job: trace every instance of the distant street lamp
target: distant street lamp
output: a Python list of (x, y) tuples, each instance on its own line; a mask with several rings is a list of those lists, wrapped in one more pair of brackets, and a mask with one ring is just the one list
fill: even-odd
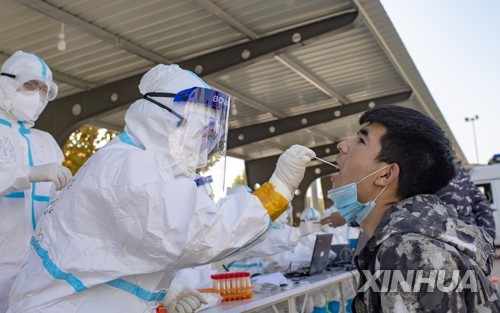
[(465, 117), (465, 121), (468, 122), (472, 122), (473, 133), (474, 137), (474, 141), (476, 156), (476, 160), (478, 164), (479, 162), (478, 153), (477, 140), (476, 135), (474, 122), (478, 120), (479, 116), (477, 115), (473, 116), (475, 117)]

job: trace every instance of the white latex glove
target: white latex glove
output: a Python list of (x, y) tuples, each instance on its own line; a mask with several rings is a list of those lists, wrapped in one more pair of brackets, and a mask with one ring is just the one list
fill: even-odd
[(316, 221), (302, 221), (297, 229), (298, 237), (301, 237), (306, 236), (312, 233), (319, 232), (322, 230), (322, 226), (320, 222)]
[(279, 158), (274, 172), (269, 181), (271, 183), (275, 186), (275, 190), (279, 193), (290, 202), (292, 200), (294, 193), (304, 176), (307, 164), (315, 157), (315, 152), (306, 147), (299, 145), (293, 145), (283, 153)]
[(166, 307), (169, 313), (193, 313), (196, 309), (200, 308), (202, 304), (206, 304), (207, 302), (203, 297), (197, 290), (182, 286), (178, 285), (174, 285), (169, 288), (166, 298), (163, 301), (164, 306)]
[(68, 184), (72, 177), (71, 171), (67, 168), (57, 163), (49, 163), (47, 164), (30, 167), (27, 166), (23, 167), (24, 170), (27, 174), (30, 182), (52, 182), (55, 184), (56, 190), (60, 190)]

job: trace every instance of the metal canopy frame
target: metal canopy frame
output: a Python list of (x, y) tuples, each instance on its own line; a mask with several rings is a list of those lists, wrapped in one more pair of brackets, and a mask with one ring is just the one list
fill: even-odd
[[(64, 143), (71, 132), (86, 122), (102, 114), (108, 113), (128, 105), (143, 96), (138, 91), (137, 87), (143, 74), (140, 74), (86, 91), (56, 100), (51, 103), (37, 121), (37, 127), (52, 133), (60, 145)], [(357, 11), (345, 13), (306, 25), (284, 31), (254, 40), (178, 63), (180, 67), (191, 70), (202, 76), (213, 74), (220, 71), (243, 65), (256, 59), (268, 56), (308, 40), (348, 25), (356, 19)]]
[[(195, 0), (186, 6), (194, 12), (200, 7), (207, 11), (237, 33), (230, 35), (236, 42), (221, 42), (216, 46), (210, 46), (210, 53), (203, 54), (202, 49), (189, 52), (193, 58), (176, 60), (172, 55), (166, 57), (158, 53), (162, 50), (141, 42), (139, 38), (115, 29), (116, 33), (107, 28), (101, 19), (99, 23), (71, 11), (72, 5), (57, 6), (55, 0), (14, 0), (14, 1), (107, 44), (108, 51), (118, 49), (128, 53), (127, 58), (142, 59), (141, 67), (133, 67), (128, 78), (123, 72), (114, 77), (127, 77), (111, 83), (101, 84), (115, 80), (104, 77), (100, 84), (98, 78), (78, 77), (79, 72), (65, 73), (61, 69), (53, 72), (54, 78), (70, 87), (66, 94), (87, 90), (51, 102), (36, 123), (36, 127), (51, 132), (62, 146), (71, 132), (84, 123), (105, 123), (104, 116), (123, 111), (134, 101), (142, 97), (137, 87), (144, 72), (155, 63), (171, 64), (177, 62), (181, 67), (189, 69), (203, 77), (207, 83), (234, 96), (240, 103), (256, 112), (262, 112), (256, 120), (268, 122), (230, 129), (227, 148), (235, 148), (261, 141), (260, 146), (270, 147), (273, 153), (287, 149), (279, 139), (264, 140), (298, 130), (302, 130), (317, 138), (322, 138), (322, 143), (335, 142), (343, 137), (313, 126), (358, 113), (377, 105), (408, 100), (410, 105), (415, 104), (435, 118), (449, 131), (445, 122), (379, 2), (366, 0), (334, 1), (322, 7), (321, 14), (314, 14), (313, 19), (294, 19), (294, 23), (280, 24), (276, 27), (256, 27), (251, 17), (243, 18), (237, 4), (232, 6), (223, 1)], [(356, 93), (360, 90), (348, 90), (319, 69), (317, 63), (300, 57), (308, 47), (320, 42), (323, 35), (332, 32), (350, 49), (356, 52), (357, 42), (348, 42), (342, 35), (351, 30), (360, 43), (373, 51), (373, 47), (366, 40), (364, 29), (370, 32), (387, 59), (397, 72), (403, 83), (399, 86), (373, 93), (367, 92), (364, 97)], [(247, 95), (237, 91), (234, 85), (225, 86), (220, 76), (239, 70), (243, 72), (247, 65), (253, 65), (272, 58), (304, 80), (305, 89), (312, 86), (328, 97), (328, 108), (300, 114), (291, 114), (292, 110), (277, 108), (252, 95)], [(258, 182), (266, 182), (274, 170), (278, 155), (246, 161), (248, 182), (252, 186)], [(300, 194), (292, 201), (297, 210), (302, 208), (307, 187), (315, 178), (332, 173), (333, 167), (323, 164), (308, 168), (304, 179), (299, 187)], [(336, 143), (313, 148), (320, 158), (337, 153)], [(360, 64), (346, 62), (338, 65), (341, 76), (351, 65), (360, 72)], [(331, 183), (326, 179), (321, 180), (323, 192), (331, 188)], [(327, 107), (319, 102), (307, 104), (318, 108)], [(0, 61), (10, 56), (0, 51)], [(464, 156), (453, 138), (451, 138), (460, 155)], [(170, 6), (171, 2), (163, 2), (161, 7)], [(44, 19), (42, 27), (51, 23)], [(351, 102), (372, 97), (371, 100)], [(42, 49), (49, 54), (46, 44)], [(383, 97), (372, 98), (383, 94), (390, 94)], [(347, 78), (356, 79), (356, 74)], [(382, 60), (375, 58), (374, 64)], [(270, 121), (269, 115), (277, 120)], [(260, 34), (256, 29), (264, 29)], [(259, 119), (262, 114), (267, 118)], [(55, 59), (62, 59), (52, 54)], [(267, 152), (260, 155), (272, 154)]]
[(411, 96), (412, 91), (400, 93), (358, 102), (336, 107), (316, 111), (284, 118), (273, 121), (256, 124), (231, 130), (228, 135), (228, 149), (230, 149), (273, 137), (315, 125), (328, 122), (365, 111), (376, 106), (394, 103), (406, 100)]
[(81, 31), (110, 44), (115, 45), (127, 51), (154, 62), (159, 63), (172, 63), (172, 61), (148, 50), (116, 34), (114, 34), (89, 22), (63, 10), (45, 1), (23, 0), (14, 0), (34, 10), (53, 18)]

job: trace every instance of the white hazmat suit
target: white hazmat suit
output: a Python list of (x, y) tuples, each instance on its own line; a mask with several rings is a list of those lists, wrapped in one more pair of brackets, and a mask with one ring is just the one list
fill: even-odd
[(309, 223), (314, 223), (314, 231), (309, 232), (305, 231), (305, 235), (298, 238), (295, 242), (293, 247), (289, 250), (274, 254), (268, 257), (276, 264), (276, 270), (283, 272), (293, 271), (302, 266), (309, 265), (316, 239), (316, 234), (323, 232), (319, 223), (322, 215), (315, 209), (310, 207), (303, 210), (301, 214), (301, 225), (312, 225)]
[[(221, 199), (216, 205), (193, 181), (196, 168), (206, 165), (207, 154), (215, 145), (205, 138), (202, 142), (209, 143), (210, 148), (204, 149), (201, 143), (185, 142), (184, 148), (192, 148), (191, 153), (177, 149), (184, 139), (197, 140), (209, 125), (200, 123), (199, 130), (188, 124), (198, 121), (194, 114), (188, 115), (189, 103), (183, 109), (174, 102), (190, 87), (209, 87), (194, 74), (175, 65), (157, 65), (142, 77), (139, 87), (142, 94), (160, 98), (155, 102), (145, 98), (137, 101), (127, 110), (125, 132), (115, 138), (91, 157), (75, 176), (70, 186), (63, 191), (41, 219), (31, 242), (32, 248), (12, 288), (9, 312), (77, 312), (82, 313), (107, 312), (153, 312), (168, 291), (173, 274), (179, 269), (209, 263), (237, 253), (241, 249), (261, 240), (275, 218), (284, 211), (293, 191), (302, 179), (307, 164), (315, 154), (305, 147), (293, 146), (282, 154), (272, 178), (253, 194), (242, 193)], [(152, 93), (175, 93), (175, 100)], [(215, 111), (202, 106), (202, 111), (211, 114)], [(265, 202), (265, 196), (269, 196), (273, 201)], [(210, 92), (199, 88), (198, 92)]]
[(18, 51), (5, 61), (1, 68), (0, 83), (0, 312), (6, 312), (9, 292), (22, 261), (30, 247), (30, 239), (40, 215), (54, 198), (57, 190), (62, 188), (71, 178), (71, 172), (62, 166), (63, 154), (53, 137), (48, 133), (32, 128), (36, 120), (47, 104), (57, 94), (57, 89), (52, 82), (52, 73), (43, 60), (34, 55)]
[(276, 266), (275, 262), (270, 262), (272, 258), (269, 257), (294, 250), (300, 239), (312, 233), (321, 232), (321, 225), (314, 219), (301, 221), (300, 227), (292, 227), (287, 223), (293, 213), (293, 209), (290, 205), (286, 212), (273, 222), (271, 230), (265, 240), (249, 249), (242, 252), (234, 257), (230, 258), (225, 262), (225, 266), (232, 271), (246, 271), (251, 273), (251, 275), (278, 271), (280, 267)]

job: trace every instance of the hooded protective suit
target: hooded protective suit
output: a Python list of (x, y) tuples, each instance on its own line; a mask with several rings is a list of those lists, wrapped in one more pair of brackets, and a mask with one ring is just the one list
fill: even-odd
[[(298, 235), (295, 228), (286, 225), (289, 209), (287, 212), (274, 221), (270, 230), (265, 240), (249, 249), (231, 258), (223, 260), (223, 264), (231, 271), (244, 271), (248, 272), (252, 275), (257, 274), (262, 274), (268, 270), (272, 271), (272, 269), (263, 269), (267, 265), (266, 261), (266, 257), (274, 254), (292, 249), (296, 244), (298, 240)], [(232, 190), (237, 190), (245, 192), (243, 188), (238, 189), (237, 187), (233, 186)]]
[(289, 269), (291, 259), (298, 255), (306, 254), (306, 258), (312, 256), (312, 250), (316, 237), (315, 233), (322, 231), (320, 223), (318, 222), (321, 216), (319, 212), (312, 208), (308, 208), (303, 211), (301, 216), (302, 220), (300, 227), (291, 227), (288, 223), (293, 213), (293, 209), (290, 205), (286, 212), (273, 222), (272, 227), (268, 235), (264, 241), (230, 259), (224, 260), (225, 267), (233, 271), (247, 271), (252, 274), (259, 274), (280, 271), (285, 271)]
[[(268, 257), (274, 265), (274, 269), (281, 272), (294, 271), (303, 266), (307, 266), (310, 263), (317, 233), (321, 233), (323, 232), (319, 223), (317, 223), (313, 232), (306, 233), (302, 236), (295, 236), (294, 240), (291, 234), (289, 241), (290, 249), (280, 249), (279, 253), (272, 254)], [(320, 212), (313, 208), (309, 207), (304, 209), (301, 213), (301, 226), (305, 222), (319, 222), (321, 218)], [(289, 226), (280, 230), (281, 232), (285, 232)]]
[[(173, 146), (169, 140), (184, 113), (180, 111), (175, 113), (142, 98), (131, 105), (125, 116), (125, 132), (115, 138), (91, 157), (75, 176), (72, 183), (45, 212), (31, 241), (32, 249), (28, 255), (11, 291), (9, 312), (89, 312), (152, 312), (164, 297), (174, 273), (179, 269), (209, 263), (237, 253), (241, 249), (259, 241), (270, 227), (271, 221), (269, 211), (258, 196), (242, 193), (220, 200), (216, 205), (204, 191), (197, 187), (184, 166), (178, 168), (173, 156), (178, 152), (169, 150)], [(158, 65), (146, 73), (138, 86), (142, 94), (153, 92), (175, 93), (195, 86), (207, 87), (204, 82), (191, 72), (182, 70), (177, 66)], [(162, 97), (162, 105), (172, 107), (172, 99)], [(315, 153), (311, 153), (302, 163), (302, 179), (306, 163)], [(278, 216), (284, 210), (277, 210)]]
[[(37, 179), (33, 179), (32, 171), (46, 172), (49, 167), (56, 171), (62, 167), (63, 155), (61, 150), (52, 136), (48, 133), (32, 128), (36, 119), (46, 106), (48, 98), (42, 101), (36, 91), (33, 98), (20, 92), (22, 79), (44, 80), (51, 86), (52, 73), (43, 60), (34, 55), (18, 51), (5, 61), (1, 68), (0, 83), (0, 312), (5, 312), (7, 308), (9, 291), (19, 268), (30, 246), (29, 242), (38, 219), (43, 211), (55, 197), (56, 191), (54, 183), (50, 182), (42, 182)], [(69, 170), (65, 169), (63, 174), (64, 184), (68, 181), (71, 176)], [(58, 180), (59, 188), (64, 187)]]

